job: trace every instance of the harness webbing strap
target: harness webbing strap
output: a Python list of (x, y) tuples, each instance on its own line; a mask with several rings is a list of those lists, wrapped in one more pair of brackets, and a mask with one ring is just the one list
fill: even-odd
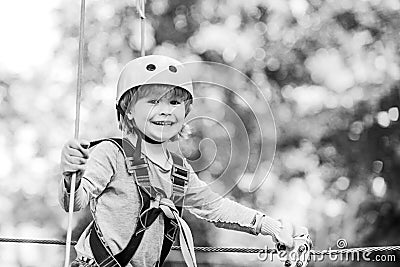
[(145, 158), (141, 158), (138, 160), (136, 160), (132, 158), (128, 158), (126, 159), (126, 163), (128, 170), (128, 172), (133, 176), (135, 180), (137, 185), (141, 187), (146, 193), (146, 194), (150, 196), (150, 198), (154, 198), (155, 197), (157, 193), (151, 184), (149, 176), (148, 165), (147, 161)]
[[(143, 237), (145, 231), (157, 218), (162, 212), (164, 215), (164, 239), (158, 266), (162, 265), (170, 251), (178, 231), (181, 227), (186, 233), (189, 229), (189, 234), (183, 234), (191, 236), (190, 230), (184, 221), (180, 218), (182, 211), (185, 190), (188, 180), (188, 171), (184, 166), (184, 162), (182, 158), (175, 154), (171, 153), (173, 161), (173, 167), (171, 173), (171, 178), (173, 186), (172, 201), (165, 198), (165, 192), (162, 199), (153, 187), (150, 182), (147, 159), (143, 158), (137, 159), (133, 157), (135, 150), (134, 146), (126, 139), (114, 138), (108, 138), (91, 142), (90, 147), (94, 146), (104, 141), (111, 141), (121, 150), (124, 155), (128, 172), (133, 176), (138, 187), (139, 193), (141, 197), (141, 208), (135, 231), (125, 248), (116, 255), (112, 255), (111, 251), (107, 245), (95, 220), (91, 226), (90, 243), (96, 263), (101, 267), (122, 267), (127, 265), (136, 251)], [(195, 266), (195, 259), (193, 259), (194, 265), (189, 263), (189, 266)], [(150, 203), (159, 202), (154, 206)], [(172, 214), (167, 217), (165, 212)], [(194, 258), (194, 250), (193, 253), (189, 252)], [(182, 223), (187, 226), (182, 228)], [(191, 247), (193, 247), (193, 241)]]
[(179, 156), (173, 153), (171, 153), (172, 158), (174, 163), (172, 169), (172, 173), (171, 173), (173, 185), (173, 200), (176, 206), (181, 207), (183, 207), (183, 202), (185, 193), (185, 189), (187, 186), (189, 174), (187, 169), (183, 167), (184, 165), (183, 159)]

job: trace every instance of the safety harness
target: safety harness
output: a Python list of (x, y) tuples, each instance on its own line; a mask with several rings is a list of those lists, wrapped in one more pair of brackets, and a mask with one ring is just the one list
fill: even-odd
[[(132, 176), (137, 186), (141, 201), (140, 215), (137, 221), (136, 228), (127, 245), (124, 249), (113, 256), (109, 247), (106, 243), (99, 227), (94, 219), (92, 224), (89, 239), (95, 261), (99, 267), (123, 267), (127, 265), (137, 250), (146, 230), (156, 219), (159, 215), (163, 214), (164, 218), (164, 236), (160, 259), (155, 266), (161, 266), (168, 255), (180, 227), (180, 236), (181, 246), (187, 246), (186, 257), (183, 251), (184, 258), (191, 258), (192, 263), (187, 264), (190, 266), (196, 266), (193, 247), (193, 242), (190, 231), (187, 225), (181, 217), (185, 191), (187, 187), (189, 171), (184, 166), (184, 159), (177, 154), (171, 153), (173, 164), (171, 175), (171, 179), (173, 186), (171, 199), (166, 198), (165, 193), (162, 194), (154, 189), (150, 182), (149, 172), (147, 159), (143, 157), (138, 158), (134, 157), (135, 148), (128, 140), (117, 138), (110, 138), (90, 142), (90, 148), (104, 141), (109, 141), (116, 145), (124, 155), (128, 173)], [(183, 240), (186, 244), (182, 244)]]

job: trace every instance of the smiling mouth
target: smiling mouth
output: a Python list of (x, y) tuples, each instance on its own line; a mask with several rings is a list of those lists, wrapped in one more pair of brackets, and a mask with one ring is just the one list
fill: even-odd
[(156, 124), (154, 125), (165, 126), (172, 126), (174, 123), (170, 121), (153, 121), (150, 123)]

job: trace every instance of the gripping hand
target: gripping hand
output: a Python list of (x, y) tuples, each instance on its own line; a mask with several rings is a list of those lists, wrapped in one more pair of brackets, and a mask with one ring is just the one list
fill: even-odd
[(89, 146), (89, 142), (85, 140), (70, 139), (64, 146), (61, 153), (61, 161), (60, 165), (61, 171), (63, 175), (65, 183), (67, 189), (69, 189), (71, 181), (72, 175), (74, 173), (76, 173), (76, 183), (78, 187), (82, 176), (85, 170), (87, 161), (89, 157), (89, 152), (88, 148)]
[(312, 241), (309, 235), (307, 228), (303, 227), (295, 226), (290, 223), (285, 221), (281, 221), (282, 227), (280, 233), (275, 236), (276, 245), (278, 252), (279, 256), (284, 260), (284, 267), (303, 267), (307, 266), (309, 259), (310, 251), (312, 247)]

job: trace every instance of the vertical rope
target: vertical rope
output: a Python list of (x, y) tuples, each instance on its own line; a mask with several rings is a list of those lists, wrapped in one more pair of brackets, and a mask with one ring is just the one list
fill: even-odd
[(145, 56), (145, 18), (141, 18), (141, 56)]
[(76, 104), (75, 125), (75, 129), (74, 138), (78, 140), (80, 127), (79, 121), (80, 123), (80, 115), (81, 97), (83, 78), (83, 68), (84, 50), (83, 52), (84, 46), (84, 34), (85, 12), (85, 0), (81, 0), (80, 21), (79, 38), (78, 61), (77, 84)]
[(137, 9), (138, 11), (140, 16), (141, 22), (141, 56), (145, 56), (145, 18), (146, 20), (145, 11), (145, 0), (138, 0), (136, 1)]
[[(77, 82), (76, 106), (75, 121), (75, 127), (74, 138), (77, 139), (79, 138), (79, 130), (81, 98), (83, 75), (83, 62), (84, 34), (85, 12), (85, 0), (81, 0), (80, 18), (79, 39), (78, 63)], [(69, 267), (69, 262), (71, 245), (73, 214), (75, 195), (76, 177), (76, 173), (74, 173), (71, 180), (70, 197), (68, 213), (68, 226), (67, 230), (66, 243), (65, 262), (64, 267)], [(141, 20), (141, 56), (145, 56), (145, 0), (137, 0), (138, 5), (137, 6), (140, 14)]]
[[(78, 65), (77, 80), (76, 106), (75, 121), (75, 127), (74, 138), (77, 139), (79, 138), (79, 130), (80, 114), (81, 98), (83, 75), (82, 76), (83, 68), (83, 60), (84, 38), (84, 33), (85, 11), (85, 0), (81, 0), (80, 18), (79, 39)], [(71, 180), (70, 195), (69, 207), (68, 212), (68, 224), (66, 240), (66, 247), (65, 256), (64, 267), (68, 267), (69, 265), (70, 254), (71, 246), (72, 228), (73, 218), (73, 214), (75, 195), (76, 177), (76, 173), (74, 173)]]

